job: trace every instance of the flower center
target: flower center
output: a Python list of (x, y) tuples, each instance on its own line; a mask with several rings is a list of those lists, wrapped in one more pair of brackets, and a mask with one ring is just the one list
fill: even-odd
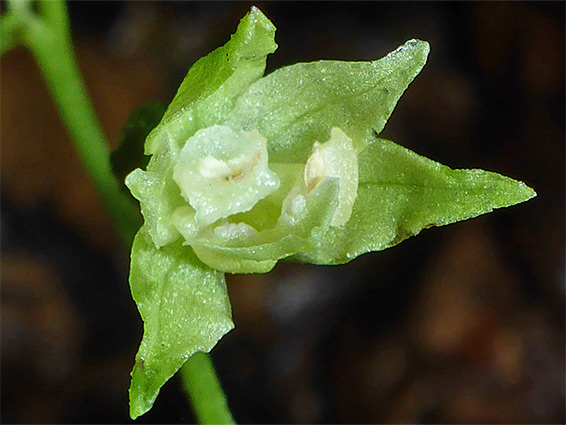
[(195, 218), (200, 225), (208, 225), (228, 216), (248, 211), (259, 201), (279, 188), (279, 177), (268, 168), (266, 141), (257, 131), (247, 132), (236, 132), (226, 126), (216, 125), (199, 131), (189, 139), (181, 150), (174, 170), (173, 177), (180, 189), (182, 195), (196, 211)]

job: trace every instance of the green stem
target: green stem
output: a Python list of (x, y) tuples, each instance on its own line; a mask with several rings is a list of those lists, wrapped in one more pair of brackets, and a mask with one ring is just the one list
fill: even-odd
[[(68, 15), (64, 3), (59, 1), (39, 1), (41, 15), (35, 14), (30, 8), (12, 7), (13, 16), (17, 16), (22, 24), (20, 29), (22, 40), (32, 53), (38, 65), (74, 143), (77, 151), (90, 176), (91, 180), (99, 194), (106, 210), (112, 219), (124, 243), (129, 246), (140, 224), (134, 203), (129, 198), (113, 175), (110, 164), (110, 150), (93, 109), (92, 105), (75, 59), (70, 35)], [(9, 2), (10, 5), (16, 4), (21, 2)]]
[[(20, 41), (29, 48), (35, 58), (79, 154), (108, 213), (113, 220), (123, 242), (129, 247), (140, 225), (139, 215), (134, 204), (112, 173), (110, 162), (110, 149), (94, 111), (73, 52), (68, 13), (65, 2), (60, 0), (38, 1), (39, 15), (32, 10), (32, 2), (25, 0), (9, 0), (8, 4), (9, 12), (0, 18), (0, 33), (2, 40), (0, 52), (4, 53)], [(197, 416), (202, 423), (234, 423), (209, 355), (204, 353), (199, 353), (192, 356), (181, 370), (182, 381), (193, 405)]]
[(209, 355), (202, 352), (197, 352), (185, 364), (181, 370), (181, 375), (184, 386), (187, 390), (190, 399), (199, 423), (204, 424), (234, 424), (235, 422), (229, 409), (219, 381), (216, 375), (212, 361)]

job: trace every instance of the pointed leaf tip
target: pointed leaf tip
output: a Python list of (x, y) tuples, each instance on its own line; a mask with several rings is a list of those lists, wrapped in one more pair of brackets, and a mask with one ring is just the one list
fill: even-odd
[(332, 229), (321, 237), (319, 251), (299, 256), (300, 260), (320, 264), (338, 264), (347, 262), (368, 251), (378, 251), (391, 247), (429, 227), (446, 225), (491, 212), (495, 209), (509, 207), (526, 201), (536, 196), (536, 192), (524, 183), (492, 172), (476, 169), (453, 169), (421, 156), (390, 141), (378, 139), (360, 154), (359, 172), (360, 178), (358, 196), (355, 203), (350, 221), (342, 228)]
[(265, 56), (274, 52), (278, 47), (274, 40), (276, 29), (274, 25), (259, 8), (253, 5), (249, 12), (241, 20), (236, 32), (232, 35), (231, 40), (236, 40), (236, 42), (241, 42), (244, 47), (241, 50), (241, 56), (247, 59), (252, 59)]
[(238, 97), (244, 91), (254, 82), (264, 75), (267, 56), (275, 51), (278, 47), (274, 40), (276, 28), (266, 16), (257, 8), (252, 8), (241, 20), (228, 42), (197, 61), (189, 70), (158, 126), (150, 134), (146, 140), (145, 149), (146, 155), (155, 154), (168, 141), (185, 141), (198, 130), (222, 122)]
[(398, 100), (425, 64), (430, 47), (426, 41), (410, 40), (382, 58), (373, 61), (359, 62), (324, 60), (307, 63), (299, 63), (281, 68), (252, 84), (237, 100), (234, 108), (227, 116), (225, 123), (235, 129), (247, 131), (257, 130), (268, 139), (270, 161), (305, 163), (314, 142), (330, 139), (330, 128), (339, 127), (353, 140), (356, 150), (363, 150), (372, 130), (378, 133), (382, 131)]
[(130, 385), (130, 414), (132, 418), (142, 415), (151, 408), (161, 388), (177, 371), (191, 355), (198, 351), (209, 352), (223, 336), (235, 327), (231, 317), (231, 309), (223, 274), (202, 264), (189, 247), (184, 247), (179, 242), (157, 250), (144, 225), (135, 237), (132, 250), (130, 280), (132, 295), (137, 304), (141, 316), (144, 321), (144, 334), (131, 375), (132, 379)]

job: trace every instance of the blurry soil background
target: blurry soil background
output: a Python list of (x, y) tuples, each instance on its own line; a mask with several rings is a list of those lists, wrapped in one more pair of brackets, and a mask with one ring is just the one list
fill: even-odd
[[(268, 71), (296, 62), (323, 59), (366, 60), (379, 58), (412, 37), (432, 43), (428, 64), (405, 93), (382, 134), (419, 153), (455, 168), (484, 168), (525, 181), (539, 193), (528, 203), (455, 225), (427, 230), (392, 249), (363, 256), (347, 265), (332, 268), (280, 263), (269, 275), (227, 276), (236, 327), (212, 352), (237, 422), (244, 423), (564, 423), (565, 322), (564, 135), (565, 77), (564, 2), (396, 2), (256, 2), (277, 27), (278, 51), (268, 59)], [(1, 419), (3, 423), (128, 423), (128, 376), (143, 329), (127, 284), (128, 260), (90, 184), (29, 53), (19, 48), (1, 59)], [(108, 140), (114, 145), (131, 110), (147, 101), (169, 102), (191, 63), (227, 41), (252, 2), (71, 2), (70, 9), (78, 59)], [(139, 423), (184, 423), (195, 421), (177, 378), (166, 384), (154, 407)]]

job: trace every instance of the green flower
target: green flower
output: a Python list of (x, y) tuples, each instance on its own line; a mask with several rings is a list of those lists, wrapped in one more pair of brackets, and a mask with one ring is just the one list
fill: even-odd
[(266, 56), (276, 50), (274, 25), (256, 8), (251, 8), (228, 43), (193, 64), (161, 120), (145, 140), (145, 153), (152, 156), (146, 170), (136, 169), (126, 177), (126, 184), (140, 203), (145, 223), (133, 243), (130, 279), (132, 293), (144, 321), (144, 335), (134, 367), (130, 392), (132, 418), (149, 410), (161, 387), (195, 351), (209, 351), (233, 326), (223, 273), (265, 273), (282, 259), (319, 264), (343, 264), (366, 252), (388, 248), (428, 227), (448, 224), (531, 199), (536, 193), (523, 183), (483, 170), (454, 170), (418, 155), (394, 143), (378, 137), (400, 97), (425, 64), (430, 46), (424, 41), (410, 40), (380, 60), (368, 62), (319, 61), (286, 66), (264, 77)]

